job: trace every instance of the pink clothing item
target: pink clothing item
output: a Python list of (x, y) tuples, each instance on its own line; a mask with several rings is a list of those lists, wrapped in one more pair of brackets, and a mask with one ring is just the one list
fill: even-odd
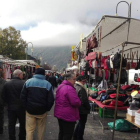
[(109, 77), (108, 71), (109, 70), (105, 70), (105, 79), (108, 80), (108, 75)]
[(79, 108), (81, 104), (81, 102), (77, 94), (75, 89), (71, 83), (65, 80), (64, 80), (61, 85), (57, 88), (56, 93), (55, 105), (54, 112), (54, 116), (65, 121), (72, 122), (74, 122), (80, 119), (79, 115), (79, 111), (78, 107)]

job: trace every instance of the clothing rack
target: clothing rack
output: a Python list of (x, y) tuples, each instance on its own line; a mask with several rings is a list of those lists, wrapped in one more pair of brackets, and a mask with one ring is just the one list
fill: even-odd
[[(114, 139), (115, 126), (115, 122), (117, 114), (118, 99), (119, 92), (120, 82), (121, 75), (122, 65), (123, 55), (125, 51), (132, 50), (136, 48), (139, 48), (140, 46), (138, 47), (130, 48), (126, 50), (124, 50), (125, 46), (126, 48), (128, 44), (135, 45), (140, 45), (140, 43), (130, 42), (126, 42), (128, 41), (121, 43), (122, 47), (122, 49), (120, 53), (122, 53), (121, 58), (120, 66), (119, 73), (118, 83), (117, 90), (116, 100), (115, 109), (114, 119), (113, 130), (112, 139)], [(111, 50), (115, 48), (113, 48), (111, 49), (104, 52), (106, 52)], [(119, 44), (117, 47), (120, 46)]]

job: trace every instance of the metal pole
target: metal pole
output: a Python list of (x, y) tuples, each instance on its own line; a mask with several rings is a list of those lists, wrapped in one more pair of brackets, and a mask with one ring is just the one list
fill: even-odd
[(117, 15), (117, 11), (118, 5), (122, 2), (124, 2), (128, 4), (128, 17), (130, 17), (130, 10), (129, 3), (126, 1), (121, 1), (117, 4), (116, 9), (116, 17)]
[(130, 3), (129, 8), (129, 16), (131, 19), (131, 4), (133, 3)]
[(26, 51), (26, 59), (27, 61), (27, 56), (28, 50), (28, 46), (27, 44)]
[(120, 65), (119, 76), (118, 81), (117, 94), (116, 98), (115, 109), (114, 120), (113, 129), (112, 140), (114, 140), (115, 126), (115, 122), (117, 114), (117, 110), (118, 100), (119, 91), (120, 81), (121, 76), (122, 64), (123, 54), (125, 45), (123, 42), (122, 46), (122, 50), (121, 59)]

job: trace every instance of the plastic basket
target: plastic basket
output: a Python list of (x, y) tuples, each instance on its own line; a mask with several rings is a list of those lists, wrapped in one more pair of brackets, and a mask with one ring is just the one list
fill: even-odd
[[(107, 118), (114, 118), (114, 116), (115, 110), (105, 109), (104, 113), (104, 117)], [(99, 116), (102, 117), (103, 117), (103, 109), (99, 107)]]

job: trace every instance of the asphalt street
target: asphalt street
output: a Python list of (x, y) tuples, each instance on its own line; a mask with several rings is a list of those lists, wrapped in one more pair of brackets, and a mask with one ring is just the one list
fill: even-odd
[[(88, 118), (85, 130), (84, 139), (85, 140), (111, 140), (112, 138), (112, 133), (110, 129), (103, 130), (105, 131), (103, 133), (102, 128), (102, 127), (99, 121), (99, 119), (102, 123), (103, 119), (99, 117), (98, 112), (97, 112), (94, 119), (93, 118), (92, 113), (88, 115)], [(54, 116), (54, 105), (53, 107), (49, 113), (48, 113), (46, 125), (45, 137), (44, 140), (57, 140), (59, 129), (58, 122), (56, 118)], [(137, 132), (135, 128), (134, 130), (133, 130), (129, 132), (120, 132), (116, 131), (115, 134), (115, 140), (136, 140)], [(5, 108), (5, 115), (4, 130), (4, 134), (2, 135), (0, 135), (0, 140), (8, 140), (8, 124), (7, 111)], [(106, 118), (104, 124), (105, 125), (107, 125), (108, 122), (113, 121), (113, 119)], [(18, 133), (19, 125), (17, 120), (16, 131), (17, 140), (18, 140)], [(38, 140), (36, 138), (36, 132), (34, 135), (34, 140)], [(125, 115), (125, 112), (122, 113)]]

